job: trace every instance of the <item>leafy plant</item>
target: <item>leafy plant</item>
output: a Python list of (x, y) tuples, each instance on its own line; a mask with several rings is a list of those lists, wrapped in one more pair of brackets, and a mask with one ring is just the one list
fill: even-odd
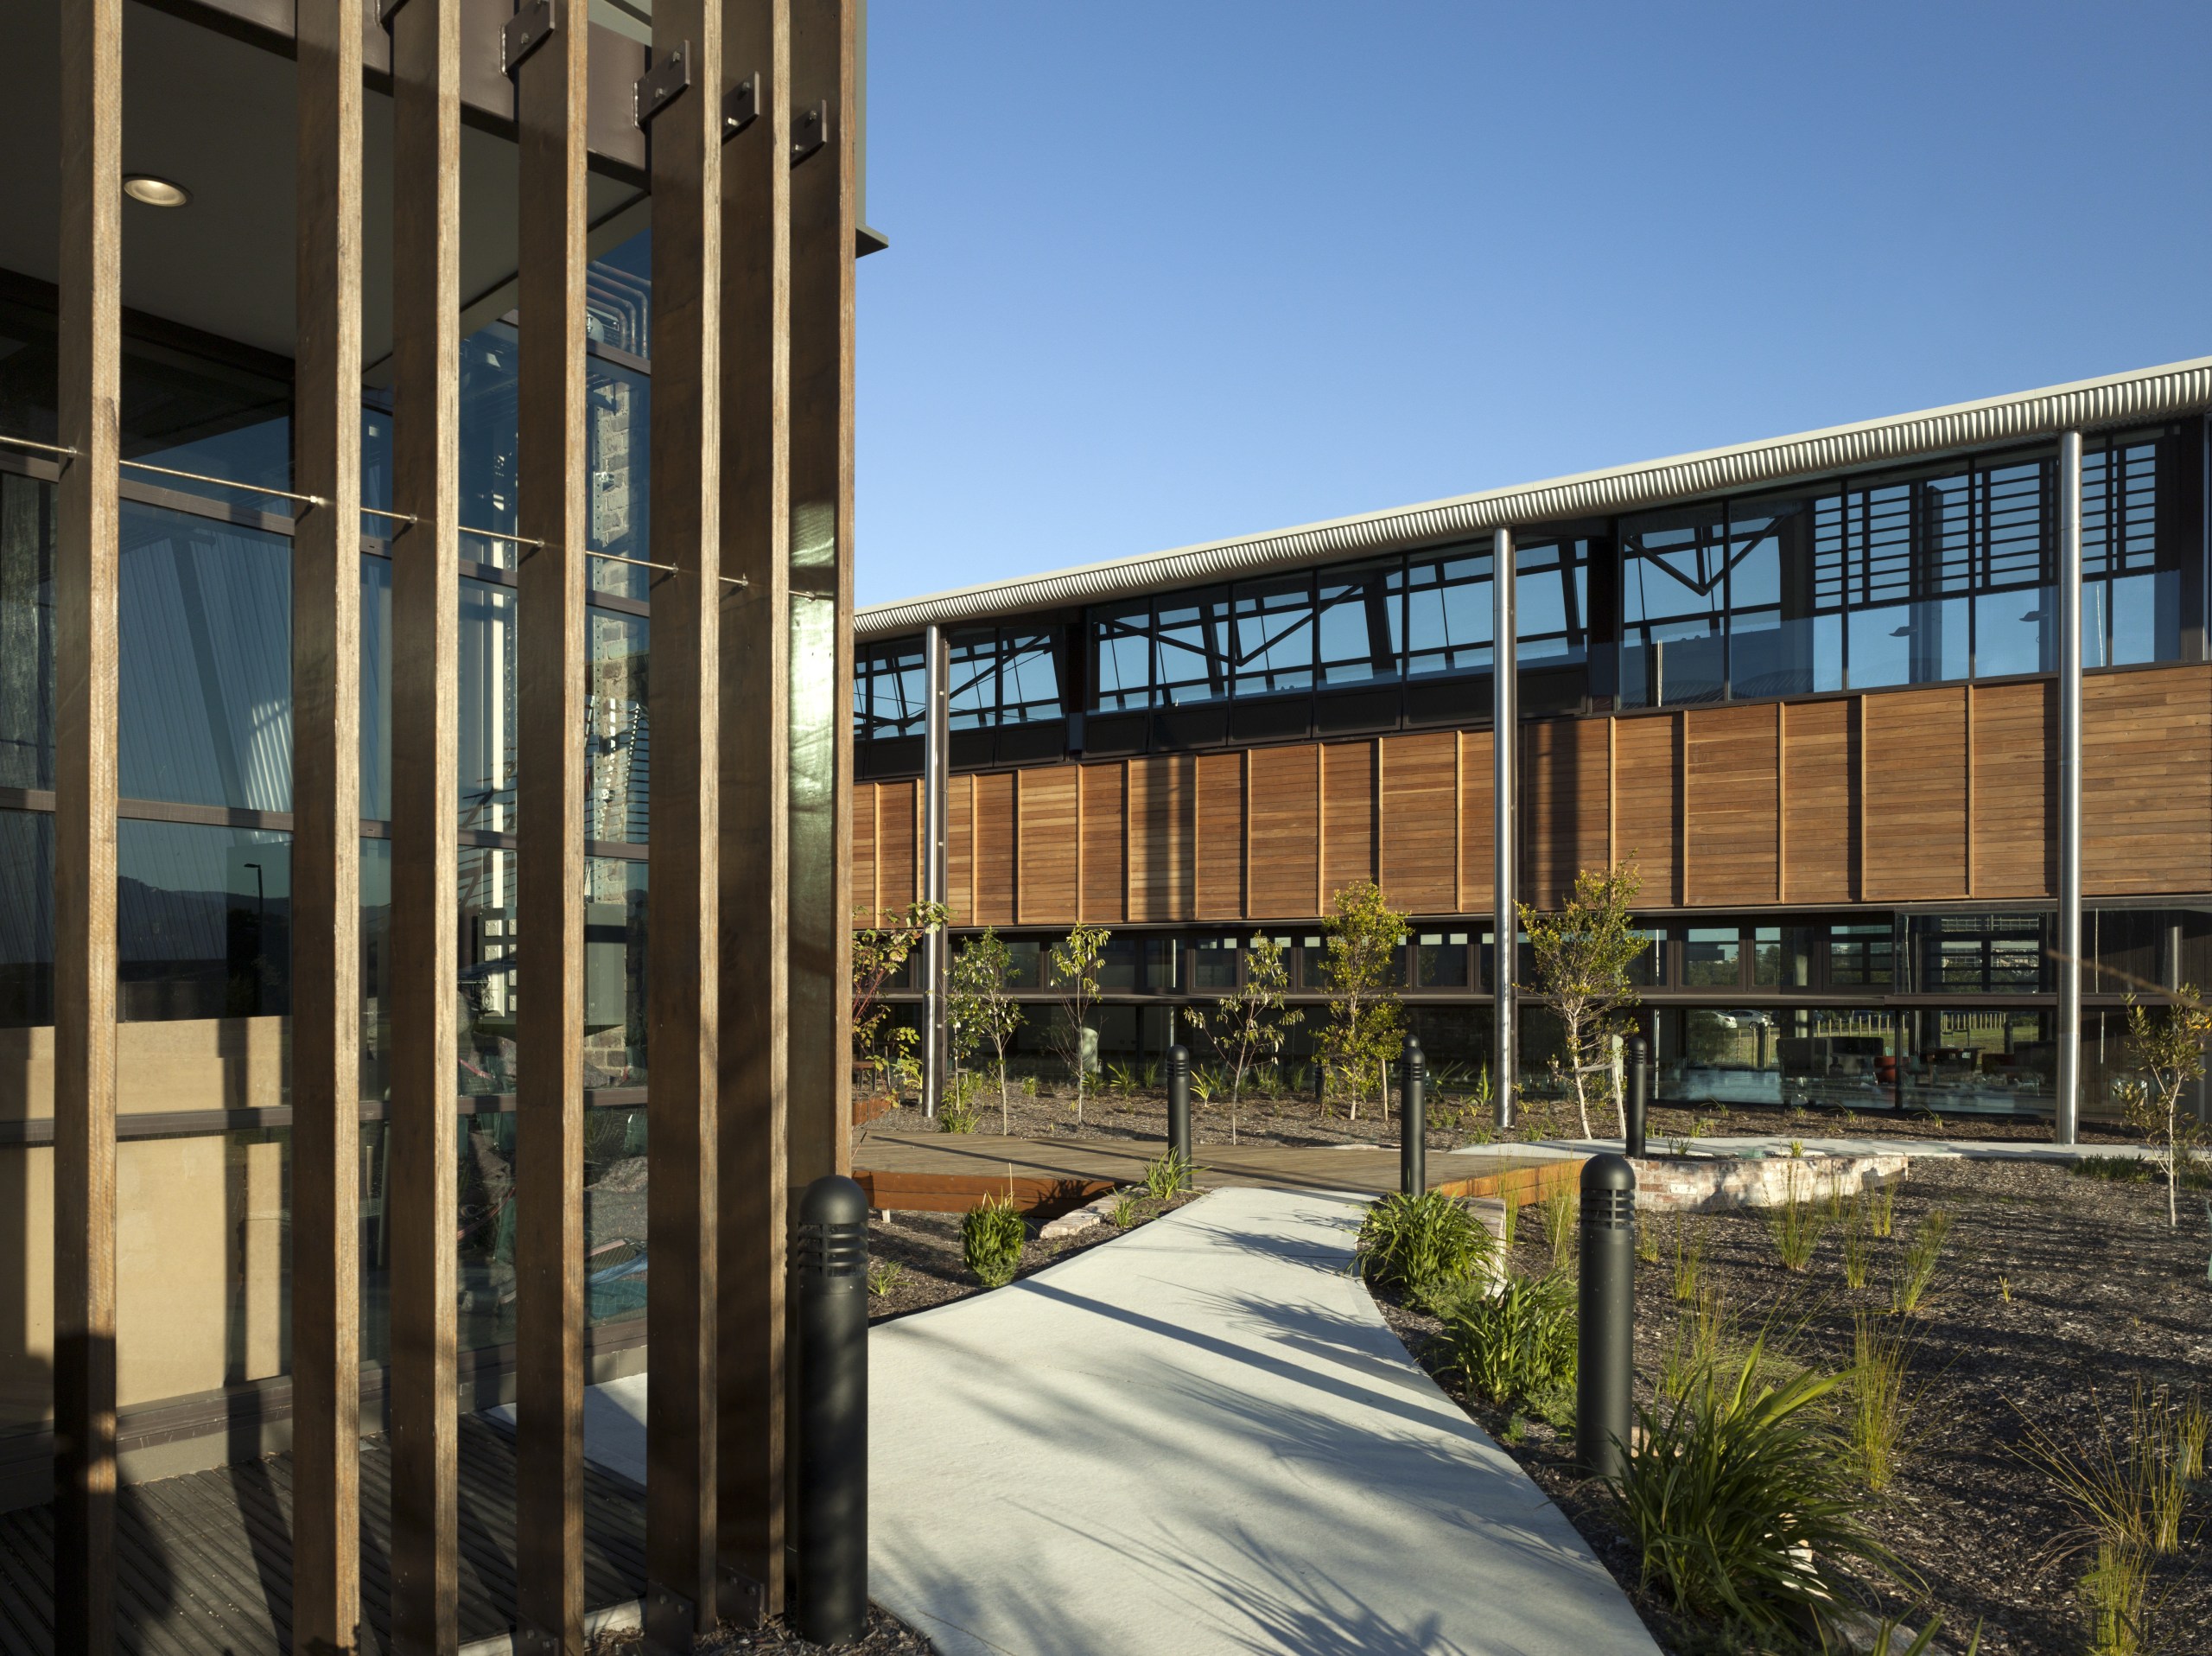
[(940, 1102), (938, 1121), (939, 1131), (950, 1134), (972, 1134), (976, 1129), (979, 1114), (974, 1098), (978, 1079), (972, 1072), (959, 1071), (950, 1076), (944, 1095)]
[(1112, 1223), (1117, 1227), (1125, 1229), (1135, 1224), (1140, 1215), (1137, 1202), (1133, 1194), (1123, 1193), (1118, 1195), (1109, 1215)]
[(1573, 1252), (1575, 1220), (1579, 1206), (1579, 1193), (1573, 1184), (1557, 1181), (1547, 1190), (1538, 1203), (1544, 1234), (1553, 1257), (1554, 1270), (1564, 1271)]
[(1383, 1283), (1418, 1297), (1444, 1296), (1469, 1284), (1492, 1256), (1494, 1245), (1489, 1232), (1456, 1197), (1432, 1190), (1412, 1197), (1396, 1192), (1383, 1195), (1370, 1207), (1363, 1220), (1354, 1253), (1354, 1266), (1363, 1280)]
[[(1637, 1002), (1632, 973), (1650, 946), (1649, 936), (1635, 926), (1631, 908), (1642, 883), (1632, 857), (1603, 872), (1581, 869), (1564, 907), (1548, 915), (1524, 903), (1519, 907), (1520, 925), (1530, 944), (1536, 990), (1545, 996), (1562, 1029), (1563, 1067), (1570, 1077), (1583, 1138), (1590, 1137), (1588, 1078), (1613, 1074), (1611, 1048), (1614, 1038), (1628, 1031), (1623, 1015)], [(1611, 1091), (1620, 1133), (1626, 1137), (1624, 1107), (1616, 1086)]]
[(1233, 993), (1211, 1006), (1190, 1006), (1184, 1010), (1187, 1022), (1207, 1035), (1228, 1070), (1230, 1105), (1230, 1143), (1237, 1143), (1238, 1111), (1244, 1084), (1264, 1065), (1271, 1065), (1288, 1038), (1289, 1032), (1304, 1021), (1304, 1011), (1285, 1006), (1289, 978), (1283, 939), (1262, 936), (1255, 938), (1244, 955), (1243, 981)]
[(1458, 1376), (1470, 1391), (1497, 1404), (1529, 1397), (1560, 1382), (1573, 1383), (1577, 1357), (1577, 1308), (1573, 1285), (1556, 1271), (1532, 1277), (1510, 1271), (1494, 1296), (1471, 1293), (1442, 1309), (1444, 1372)]
[(931, 931), (944, 927), (949, 913), (942, 904), (918, 901), (901, 909), (874, 912), (867, 905), (856, 906), (851, 945), (850, 1018), (855, 1072), (872, 1075), (880, 1092), (893, 1093), (903, 1086), (920, 1085), (916, 1029), (892, 1022), (890, 1006), (880, 999), (886, 984), (902, 974), (912, 952)]
[(1088, 1017), (1099, 993), (1099, 971), (1109, 933), (1105, 928), (1079, 924), (1048, 952), (1051, 978), (1061, 995), (1061, 1016), (1053, 1027), (1054, 1045), (1074, 1077), (1076, 1090), (1076, 1119), (1077, 1127), (1083, 1125), (1088, 1082), (1092, 1060)]
[(2161, 1148), (2160, 1158), (2166, 1171), (2170, 1226), (2177, 1227), (2177, 1194), (2183, 1168), (2199, 1124), (2183, 1111), (2183, 1092), (2206, 1073), (2205, 1045), (2212, 1037), (2212, 1010), (2201, 1003), (2193, 987), (2182, 985), (2161, 1017), (2156, 1017), (2130, 993), (2128, 997), (2126, 1048), (2130, 1060), (2141, 1070), (2144, 1085), (2128, 1094), (2125, 1112), (2128, 1122)]
[(986, 1289), (996, 1289), (1011, 1281), (1018, 1270), (1027, 1232), (1023, 1220), (1009, 1197), (988, 1196), (963, 1216), (961, 1229), (963, 1262)]
[(1861, 1311), (1854, 1314), (1853, 1360), (1847, 1375), (1850, 1394), (1849, 1442), (1859, 1475), (1870, 1489), (1879, 1492), (1890, 1484), (1909, 1432), (1918, 1394), (1909, 1391), (1910, 1346), (1904, 1332)]
[(1641, 1548), (1643, 1583), (1664, 1594), (1678, 1612), (1774, 1632), (1831, 1614), (1840, 1598), (1831, 1570), (1851, 1559), (1893, 1573), (1896, 1561), (1865, 1526), (1852, 1495), (1841, 1444), (1818, 1419), (1818, 1406), (1837, 1381), (1804, 1371), (1777, 1385), (1763, 1381), (1764, 1335), (1731, 1379), (1715, 1366), (1698, 1379), (1682, 1396), (1655, 1410), (1638, 1409), (1643, 1435), (1629, 1445), (1624, 1474), (1611, 1486), (1623, 1525)]
[(1826, 1227), (1827, 1219), (1809, 1194), (1800, 1194), (1810, 1176), (1794, 1159), (1788, 1165), (1788, 1198), (1764, 1209), (1769, 1229), (1784, 1268), (1793, 1272), (1806, 1271)]
[(956, 1058), (962, 1060), (988, 1053), (994, 1062), (1001, 1110), (1001, 1132), (1011, 1133), (1007, 1062), (1011, 1044), (1024, 1020), (1021, 1005), (1008, 991), (1015, 970), (1010, 950), (992, 927), (963, 946), (952, 965), (949, 1004), (950, 1041)]
[(886, 1297), (894, 1291), (905, 1278), (906, 1270), (902, 1264), (894, 1261), (884, 1261), (870, 1266), (868, 1277), (868, 1288), (871, 1296)]
[(1892, 1294), (1892, 1311), (1901, 1315), (1915, 1313), (1937, 1276), (1942, 1251), (1953, 1221), (1948, 1210), (1939, 1207), (1928, 1211), (1903, 1252)]
[(1161, 1156), (1147, 1163), (1143, 1176), (1143, 1184), (1147, 1194), (1156, 1201), (1169, 1201), (1195, 1188), (1195, 1168), (1189, 1159), (1172, 1149)]
[(1360, 1101), (1371, 1088), (1380, 1095), (1383, 1067), (1397, 1056), (1405, 1034), (1404, 1010), (1396, 988), (1400, 947), (1408, 933), (1407, 915), (1389, 907), (1378, 885), (1361, 881), (1337, 891), (1333, 914), (1324, 922), (1325, 946), (1320, 964), (1320, 982), (1329, 994), (1330, 1022), (1322, 1035), (1322, 1062), (1342, 1080), (1348, 1096), (1351, 1118), (1356, 1120)]

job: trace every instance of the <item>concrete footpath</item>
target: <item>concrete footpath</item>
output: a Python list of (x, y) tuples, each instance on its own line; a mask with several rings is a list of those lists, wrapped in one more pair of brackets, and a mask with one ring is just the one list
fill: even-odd
[(884, 1325), (871, 1334), (871, 1593), (950, 1656), (1129, 1656), (1129, 1653), (1363, 1653), (1366, 1656), (1656, 1653), (1632, 1608), (1567, 1522), (1514, 1463), (1412, 1364), (1346, 1266), (1364, 1200), (1327, 1193), (1231, 1188), (1010, 1287)]

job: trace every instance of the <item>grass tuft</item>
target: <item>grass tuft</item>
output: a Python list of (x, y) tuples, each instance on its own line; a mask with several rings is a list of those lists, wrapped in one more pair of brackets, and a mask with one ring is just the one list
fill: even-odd
[(1810, 1175), (1794, 1159), (1789, 1164), (1789, 1199), (1764, 1210), (1782, 1264), (1790, 1271), (1806, 1271), (1828, 1222), (1820, 1206), (1809, 1194)]
[(1172, 1150), (1161, 1156), (1147, 1163), (1144, 1170), (1143, 1183), (1147, 1194), (1156, 1201), (1169, 1201), (1194, 1188), (1196, 1170), (1192, 1162), (1177, 1151)]
[(1544, 1235), (1552, 1252), (1554, 1271), (1566, 1271), (1573, 1253), (1580, 1192), (1572, 1183), (1554, 1183), (1539, 1202)]
[(906, 1271), (904, 1265), (895, 1261), (884, 1261), (872, 1265), (868, 1270), (868, 1286), (869, 1294), (875, 1297), (884, 1297), (893, 1292), (905, 1278)]
[(1863, 1193), (1853, 1207), (1844, 1236), (1842, 1253), (1846, 1286), (1855, 1291), (1866, 1289), (1870, 1278), (1872, 1251), (1871, 1207)]
[(1932, 1286), (1939, 1271), (1943, 1247), (1952, 1225), (1951, 1216), (1946, 1208), (1931, 1208), (1921, 1221), (1900, 1258), (1897, 1277), (1892, 1287), (1892, 1312), (1897, 1315), (1914, 1315)]
[(1910, 1347), (1904, 1330), (1861, 1311), (1854, 1315), (1853, 1363), (1847, 1373), (1851, 1404), (1848, 1428), (1852, 1455), (1859, 1477), (1872, 1491), (1879, 1492), (1889, 1486), (1902, 1455), (1918, 1394), (1908, 1391)]
[(1870, 1204), (1869, 1213), (1873, 1236), (1886, 1239), (1893, 1235), (1897, 1182), (1885, 1181), (1876, 1184)]
[(1677, 1214), (1675, 1227), (1674, 1297), (1679, 1303), (1690, 1303), (1697, 1299), (1711, 1239), (1710, 1219), (1704, 1215), (1697, 1216), (1694, 1224), (1688, 1214)]

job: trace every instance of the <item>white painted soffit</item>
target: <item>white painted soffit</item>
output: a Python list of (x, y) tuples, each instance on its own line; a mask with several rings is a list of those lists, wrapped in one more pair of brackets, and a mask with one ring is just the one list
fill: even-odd
[(855, 633), (862, 640), (896, 636), (921, 627), (1090, 603), (1441, 542), (1496, 528), (1600, 516), (2080, 429), (2105, 429), (2197, 412), (2212, 404), (2212, 356), (2070, 384), (1441, 500), (938, 593), (862, 608), (855, 615)]

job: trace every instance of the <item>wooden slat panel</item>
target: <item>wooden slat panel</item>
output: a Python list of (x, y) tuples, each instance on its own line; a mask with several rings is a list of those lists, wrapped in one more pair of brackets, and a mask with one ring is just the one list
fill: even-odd
[(1395, 908), (1419, 914), (1446, 914), (1457, 911), (1458, 734), (1446, 731), (1388, 738), (1382, 742), (1382, 799), (1380, 821), (1382, 882), (1387, 901)]
[(1522, 901), (1544, 908), (1563, 902), (1579, 870), (1606, 867), (1611, 836), (1606, 729), (1599, 721), (1548, 719), (1523, 724), (1522, 734)]
[(2212, 889), (2212, 677), (2201, 668), (2183, 667), (2089, 677), (2083, 691), (2083, 886), (2087, 893), (2119, 894)]
[(1255, 748), (1250, 752), (1249, 912), (1255, 918), (1312, 916), (1317, 914), (1319, 881), (1319, 748), (1316, 745)]
[(1789, 705), (1786, 710), (1783, 741), (1784, 854), (1783, 896), (1789, 902), (1849, 901), (1855, 896), (1860, 815), (1857, 791), (1859, 761), (1856, 706), (1851, 700), (1834, 700)]
[[(391, 47), (394, 92), (392, 274), (395, 406), (409, 411), (393, 430), (393, 507), (416, 519), (395, 537), (391, 575), (391, 1028), (385, 1231), (390, 1239), (391, 1601), (396, 1646), (448, 1656), (458, 1647), (458, 1505), (456, 1330), (457, 1150), (452, 1117), (457, 1057), (459, 592), (460, 108), (460, 0), (414, 0), (394, 15)], [(568, 1239), (541, 1187), (522, 1202), (537, 1252), (518, 1241), (517, 1273), (562, 1264), (541, 1251)], [(534, 795), (532, 808), (550, 812), (555, 831), (582, 839), (582, 788), (569, 801)], [(580, 1468), (576, 1489), (531, 1487), (526, 1494), (560, 1511), (581, 1502)], [(523, 1073), (550, 1058), (541, 1020)], [(569, 768), (582, 772), (574, 723), (561, 727)], [(534, 586), (538, 603), (558, 625), (559, 602)], [(522, 767), (563, 762), (541, 744)], [(539, 680), (530, 688), (565, 710), (555, 685)]]
[(1775, 709), (1770, 704), (1693, 710), (1685, 713), (1687, 751), (1687, 837), (1693, 850), (1688, 872), (1688, 901), (1692, 905), (1770, 903), (1778, 901), (1779, 754)]
[(54, 576), (55, 704), (54, 870), (54, 1129), (53, 1227), (54, 1478), (53, 1596), (57, 1648), (105, 1655), (113, 1649), (116, 1557), (116, 1370), (117, 834), (118, 660), (121, 153), (123, 7), (120, 0), (63, 0), (60, 9), (58, 441), (77, 451), (57, 487)]
[(1077, 800), (1076, 767), (1059, 766), (1016, 773), (1015, 793), (1019, 812), (1018, 917), (1022, 923), (1071, 924), (1076, 918)]
[[(790, 691), (791, 191), (789, 0), (747, 0), (725, 7), (724, 99), (737, 81), (759, 75), (755, 118), (723, 143), (721, 346), (723, 557), (727, 570), (747, 583), (723, 595), (721, 681), (721, 892), (724, 914), (746, 920), (723, 928), (721, 1093), (718, 1573), (721, 1615), (746, 1627), (783, 1607), (785, 1546), (786, 1215), (788, 1212)], [(874, 867), (849, 889), (873, 899)], [(855, 823), (855, 846), (873, 845), (873, 820), (865, 834)]]
[(1493, 903), (1495, 876), (1495, 844), (1492, 806), (1494, 782), (1492, 735), (1487, 731), (1470, 731), (1459, 734), (1458, 909), (1464, 914), (1484, 913)]
[(974, 820), (975, 910), (971, 923), (984, 926), (1012, 924), (1015, 917), (1018, 840), (1014, 774), (989, 773), (974, 776)]
[(362, 211), (363, 15), (337, 0), (313, 0), (296, 8), (295, 487), (326, 503), (301, 515), (291, 546), (294, 780), (292, 1017), (292, 1279), (295, 1640), (300, 1647), (353, 1650), (360, 1613), (359, 1511), (359, 429)]
[(855, 901), (866, 912), (857, 924), (872, 925), (880, 904), (876, 850), (877, 811), (880, 784), (861, 783), (853, 788), (853, 876)]
[(1991, 897), (2054, 895), (2056, 875), (2056, 773), (2057, 744), (2056, 685), (2044, 682), (1975, 686), (1973, 711), (1974, 804), (1973, 817), (1975, 895)]
[(1195, 845), (1196, 888), (1195, 913), (1199, 919), (1236, 919), (1245, 914), (1244, 850), (1246, 840), (1243, 754), (1203, 755), (1195, 761), (1197, 795)]
[(1865, 898), (1871, 901), (1962, 896), (1966, 891), (1967, 750), (1964, 686), (1872, 693), (1862, 698), (1864, 788)]
[(1081, 918), (1089, 924), (1118, 924), (1126, 919), (1124, 899), (1127, 880), (1128, 836), (1125, 818), (1125, 767), (1119, 761), (1084, 766), (1080, 768), (1081, 851)]
[(1614, 847), (1618, 859), (1634, 858), (1642, 881), (1642, 901), (1658, 907), (1682, 901), (1678, 834), (1681, 811), (1680, 715), (1664, 714), (1617, 720), (1614, 736)]
[(1321, 787), (1321, 900), (1325, 908), (1332, 904), (1335, 893), (1347, 886), (1376, 878), (1376, 844), (1375, 742), (1361, 742), (1323, 744), (1319, 755)]
[[(976, 862), (974, 854), (975, 777), (970, 775), (951, 777), (947, 797), (948, 853), (948, 907), (952, 925), (963, 926), (976, 924), (974, 880)], [(855, 844), (858, 847), (860, 825), (855, 824)]]
[(876, 785), (875, 822), (876, 888), (880, 911), (898, 911), (918, 900), (920, 783), (917, 779)]
[[(652, 17), (656, 61), (688, 48), (693, 84), (652, 119), (653, 359), (650, 482), (652, 550), (677, 570), (654, 583), (650, 711), (654, 751), (650, 782), (652, 859), (648, 894), (648, 1020), (652, 1104), (648, 1117), (648, 1323), (653, 1374), (647, 1414), (647, 1638), (677, 1649), (715, 1619), (718, 1525), (717, 1276), (720, 893), (721, 449), (721, 163), (723, 59), (721, 0), (662, 0)], [(830, 796), (826, 821), (849, 820), (842, 799)], [(849, 910), (840, 914), (835, 942), (849, 945)], [(832, 843), (823, 863), (849, 867)], [(834, 763), (824, 767), (831, 788), (840, 780)], [(837, 723), (849, 727), (849, 697)]]
[(1192, 832), (1195, 799), (1195, 764), (1189, 755), (1166, 755), (1130, 761), (1128, 768), (1129, 876), (1129, 919), (1134, 921), (1180, 920), (1192, 917), (1195, 896), (1195, 850)]

